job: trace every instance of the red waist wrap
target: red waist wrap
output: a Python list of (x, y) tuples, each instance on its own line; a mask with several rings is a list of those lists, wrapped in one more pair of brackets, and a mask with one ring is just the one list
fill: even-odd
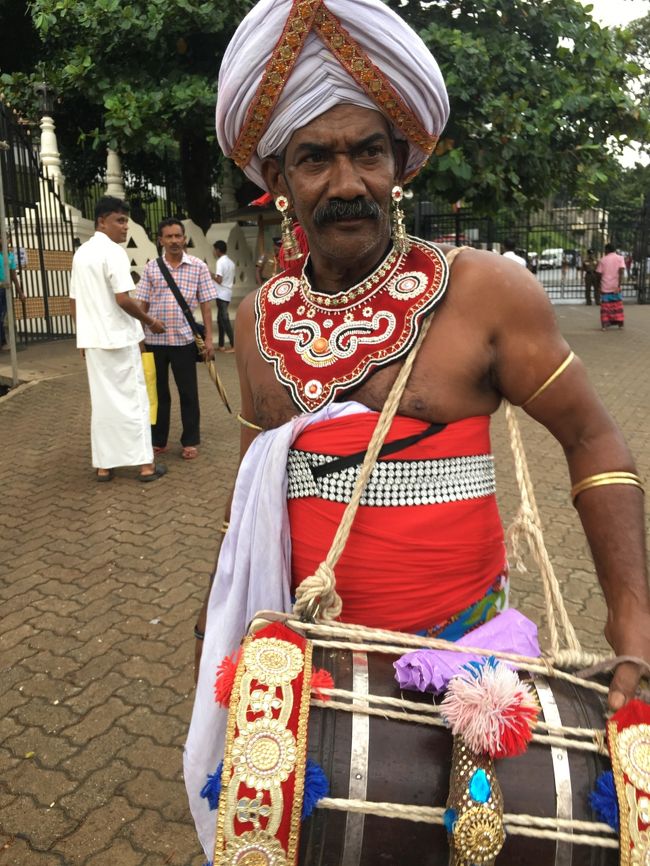
[[(337, 590), (343, 601), (341, 620), (379, 628), (411, 632), (429, 628), (463, 610), (483, 596), (506, 567), (503, 531), (494, 494), (475, 499), (414, 506), (359, 506), (345, 550), (335, 568)], [(288, 500), (292, 547), (292, 588), (310, 575), (325, 558), (346, 505), (310, 496)], [(442, 431), (385, 458), (391, 460), (424, 460), (490, 454), (489, 417), (478, 416), (451, 423)], [(292, 449), (342, 457), (366, 449), (378, 418), (374, 411), (313, 424), (296, 439)], [(429, 424), (407, 417), (395, 417), (387, 442), (419, 433)]]

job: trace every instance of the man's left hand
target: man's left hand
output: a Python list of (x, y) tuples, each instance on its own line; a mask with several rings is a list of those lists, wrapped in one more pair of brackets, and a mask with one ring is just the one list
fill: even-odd
[[(637, 608), (615, 618), (610, 615), (605, 631), (605, 636), (617, 655), (622, 656), (631, 656), (642, 659), (650, 664), (650, 612), (641, 605)], [(634, 698), (641, 676), (648, 676), (648, 670), (631, 663), (622, 663), (615, 670), (610, 687), (608, 701), (611, 710), (616, 711)]]
[(214, 360), (215, 356), (215, 352), (214, 347), (212, 340), (205, 339), (204, 343), (205, 347), (204, 352), (204, 360)]

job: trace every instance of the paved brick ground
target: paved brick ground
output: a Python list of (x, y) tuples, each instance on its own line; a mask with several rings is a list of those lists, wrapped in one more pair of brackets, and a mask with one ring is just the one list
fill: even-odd
[[(216, 532), (234, 472), (238, 435), (237, 425), (220, 406), (206, 377), (202, 382), (203, 440), (199, 461), (183, 463), (178, 445), (167, 458), (169, 476), (149, 486), (137, 483), (133, 470), (121, 470), (112, 485), (96, 485), (89, 464), (89, 410), (85, 371), (70, 343), (33, 347), (20, 353), (21, 370), (35, 380), (0, 401), (0, 476), (2, 556), (0, 570), (0, 866), (198, 866), (202, 861), (189, 818), (181, 775), (181, 753), (192, 702), (192, 628), (213, 560)], [(557, 308), (563, 332), (586, 363), (602, 397), (618, 419), (638, 457), (641, 474), (650, 478), (650, 307), (627, 307), (626, 331), (602, 334), (597, 329), (597, 312), (581, 307)], [(546, 432), (524, 418), (522, 425), (538, 499), (545, 517), (548, 546), (564, 586), (567, 603), (586, 648), (602, 647), (603, 608), (578, 522), (568, 500), (568, 484), (559, 447)], [(495, 446), (504, 518), (511, 516), (516, 504), (502, 414), (495, 421)], [(531, 616), (541, 618), (542, 602), (536, 575), (515, 576), (514, 601)], [(233, 356), (219, 359), (235, 404), (237, 392)], [(7, 354), (0, 356), (0, 374), (7, 374)], [(176, 418), (171, 438), (180, 435)]]

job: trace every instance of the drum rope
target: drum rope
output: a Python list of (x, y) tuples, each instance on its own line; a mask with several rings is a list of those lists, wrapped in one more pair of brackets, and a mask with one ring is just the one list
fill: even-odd
[[(503, 817), (505, 828), (511, 835), (519, 835), (570, 842), (608, 848), (619, 848), (618, 839), (607, 838), (616, 832), (605, 823), (556, 818), (546, 818), (529, 815), (506, 813)], [(392, 818), (434, 824), (443, 824), (445, 808), (441, 807), (431, 807), (327, 797), (318, 801), (317, 807), (341, 811), (371, 814), (381, 817)], [(568, 832), (574, 829), (586, 832), (580, 833)]]
[[(559, 669), (554, 668), (542, 658), (531, 658), (522, 663), (528, 671), (560, 679), (602, 694), (608, 694), (609, 688), (602, 684), (582, 678)], [(374, 652), (392, 655), (398, 655), (404, 652), (403, 646), (395, 645), (364, 643), (356, 643), (348, 641), (326, 640), (313, 639), (313, 646), (318, 646), (330, 649), (339, 649), (362, 652)], [(482, 650), (483, 655), (488, 654), (500, 658), (501, 654), (490, 651)]]
[[(328, 695), (334, 698), (338, 697), (353, 700), (360, 700), (379, 705), (406, 709), (432, 716), (441, 716), (441, 705), (433, 703), (427, 703), (419, 701), (411, 701), (404, 698), (399, 698), (369, 694), (362, 697), (356, 692), (345, 689), (335, 688), (327, 688), (318, 686), (318, 695)], [(604, 730), (588, 728), (565, 726), (557, 726), (538, 720), (534, 726), (534, 730), (543, 731), (550, 735), (566, 735), (590, 740), (594, 740), (605, 734)], [(323, 701), (323, 706), (327, 707), (327, 702)]]
[[(380, 707), (392, 707), (430, 717), (440, 717), (442, 713), (440, 704), (411, 701), (404, 698), (399, 698), (369, 694), (362, 697), (356, 692), (345, 689), (318, 687), (318, 696), (328, 695), (332, 698), (340, 698), (349, 701), (373, 704)], [(605, 729), (600, 729), (552, 725), (546, 722), (538, 720), (533, 727), (536, 732), (544, 732), (546, 736), (555, 737), (571, 737), (581, 739), (595, 744), (603, 749), (603, 754), (607, 754), (605, 746)], [(330, 701), (319, 697), (318, 699), (312, 698), (312, 704), (325, 708), (332, 705)], [(399, 714), (395, 718), (402, 718)], [(349, 703), (344, 707), (350, 707)]]
[[(311, 699), (311, 705), (323, 709), (338, 710), (406, 722), (444, 728), (448, 727), (442, 718), (410, 712), (401, 711), (369, 706), (367, 703), (362, 703), (368, 698), (361, 698), (357, 695), (353, 704), (334, 700), (326, 701)], [(538, 733), (534, 733), (532, 737), (533, 742), (554, 747), (599, 753), (604, 755), (608, 754), (606, 747), (601, 752), (601, 747), (594, 736), (592, 741), (576, 739), (569, 739), (565, 737)]]
[(546, 604), (546, 615), (549, 628), (551, 644), (551, 653), (554, 657), (559, 654), (561, 647), (556, 615), (556, 610), (564, 633), (564, 640), (570, 653), (569, 660), (571, 666), (584, 666), (581, 646), (565, 606), (558, 581), (544, 541), (541, 519), (537, 506), (519, 425), (512, 406), (506, 402), (505, 412), (520, 495), (520, 506), (514, 521), (508, 530), (507, 536), (517, 569), (523, 573), (526, 569), (521, 556), (522, 539), (526, 540), (530, 551), (539, 569), (542, 579)]

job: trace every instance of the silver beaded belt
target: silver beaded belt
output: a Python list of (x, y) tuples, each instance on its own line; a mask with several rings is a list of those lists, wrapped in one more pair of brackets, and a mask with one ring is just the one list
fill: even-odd
[[(496, 489), (493, 456), (489, 454), (426, 460), (380, 460), (375, 464), (360, 502), (368, 506), (400, 506), (425, 505), (476, 499), (494, 494)], [(360, 470), (359, 465), (339, 470), (314, 478), (313, 469), (339, 459), (333, 456), (290, 449), (288, 456), (288, 499), (314, 497), (341, 503), (348, 503)]]

